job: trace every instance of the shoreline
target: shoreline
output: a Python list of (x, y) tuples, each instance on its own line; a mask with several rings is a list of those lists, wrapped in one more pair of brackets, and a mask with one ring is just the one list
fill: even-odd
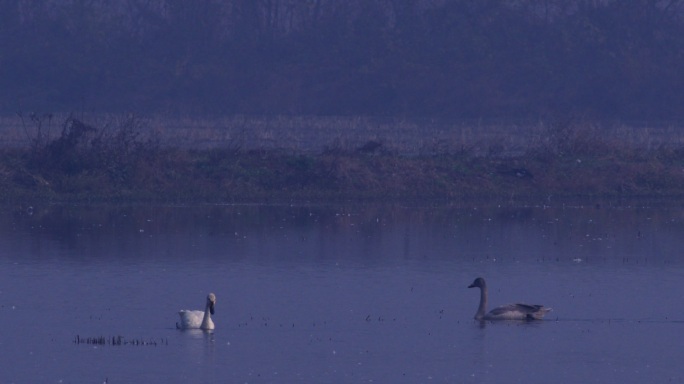
[(671, 144), (639, 148), (617, 138), (606, 139), (599, 135), (600, 127), (589, 124), (551, 125), (522, 151), (512, 156), (510, 147), (495, 141), (476, 147), (454, 142), (446, 146), (434, 145), (430, 151), (408, 155), (390, 141), (370, 138), (351, 147), (345, 140), (337, 140), (315, 152), (303, 149), (244, 146), (238, 142), (219, 148), (194, 148), (170, 147), (140, 133), (145, 131), (144, 122), (131, 115), (108, 125), (97, 127), (71, 116), (51, 132), (62, 132), (54, 139), (38, 128), (31, 132), (28, 146), (21, 148), (0, 148), (0, 194), (5, 201), (191, 203), (395, 202), (430, 201), (452, 202), (465, 201), (496, 202), (535, 202), (539, 204), (553, 200), (678, 199), (684, 197), (684, 145), (673, 138)]
[(44, 169), (33, 164), (27, 151), (0, 151), (0, 191), (6, 201), (181, 203), (185, 202), (208, 203), (379, 202), (424, 201), (535, 202), (542, 204), (555, 200), (676, 199), (684, 197), (684, 156), (672, 157), (660, 150), (635, 156), (584, 156), (578, 159), (525, 156), (498, 159), (449, 155), (409, 158), (387, 154), (342, 153), (312, 155), (272, 152), (248, 153), (226, 153), (219, 151), (160, 150), (156, 154), (130, 158), (125, 164), (109, 164), (76, 171), (62, 170), (52, 163)]

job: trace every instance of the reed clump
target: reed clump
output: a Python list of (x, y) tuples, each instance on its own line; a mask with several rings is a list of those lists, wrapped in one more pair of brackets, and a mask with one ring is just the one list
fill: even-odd
[(168, 346), (168, 339), (149, 339), (135, 338), (131, 339), (120, 336), (113, 336), (107, 337), (103, 336), (93, 337), (82, 337), (79, 335), (75, 335), (73, 342), (78, 345), (82, 344), (100, 346), (156, 346)]
[[(35, 131), (26, 147), (0, 149), (0, 193), (7, 199), (47, 199), (57, 201), (146, 201), (271, 202), (294, 201), (454, 199), (479, 198), (492, 199), (566, 197), (600, 197), (681, 196), (684, 192), (684, 147), (673, 141), (656, 146), (637, 146), (633, 142), (651, 142), (647, 131), (644, 138), (631, 138), (629, 142), (605, 134), (605, 127), (583, 122), (560, 122), (539, 124), (531, 128), (523, 147), (520, 139), (503, 135), (479, 141), (472, 137), (454, 136), (452, 141), (423, 138), (418, 146), (407, 146), (401, 135), (389, 138), (374, 134), (364, 139), (335, 136), (319, 149), (255, 145), (253, 138), (261, 133), (251, 131), (252, 139), (245, 139), (247, 133), (231, 136), (220, 146), (198, 148), (161, 144), (159, 136), (150, 135), (145, 121), (132, 116), (102, 125), (92, 124), (70, 115), (60, 125), (54, 138), (41, 129)], [(400, 123), (397, 129), (402, 132), (408, 128)]]

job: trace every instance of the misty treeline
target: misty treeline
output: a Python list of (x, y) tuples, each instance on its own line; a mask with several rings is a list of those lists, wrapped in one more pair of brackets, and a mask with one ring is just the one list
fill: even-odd
[(0, 0), (0, 112), (33, 111), (79, 111), (203, 114), (371, 115), (459, 118), (523, 118), (570, 114), (596, 118), (664, 120), (684, 118), (684, 0), (215, 0)]

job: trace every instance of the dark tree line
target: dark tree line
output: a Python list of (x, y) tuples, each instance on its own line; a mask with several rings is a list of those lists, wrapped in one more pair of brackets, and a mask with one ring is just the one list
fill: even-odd
[(231, 0), (119, 0), (0, 0), (0, 108), (4, 114), (20, 110), (182, 113), (193, 114), (237, 114), (377, 115), (461, 118), (483, 117), (524, 118), (573, 113), (596, 118), (645, 119), (678, 119), (684, 117), (684, 0)]

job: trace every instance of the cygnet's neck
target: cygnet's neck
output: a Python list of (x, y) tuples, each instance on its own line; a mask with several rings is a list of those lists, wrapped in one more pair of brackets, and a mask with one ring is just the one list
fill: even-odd
[(475, 317), (475, 319), (480, 320), (484, 319), (486, 311), (487, 303), (487, 289), (486, 285), (480, 287), (480, 303), (477, 311)]

